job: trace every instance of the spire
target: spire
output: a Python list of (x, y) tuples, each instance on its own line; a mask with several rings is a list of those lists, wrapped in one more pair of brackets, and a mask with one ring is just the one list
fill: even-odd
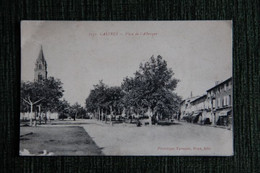
[(42, 45), (41, 46), (41, 47), (38, 58), (37, 57), (37, 62), (39, 62), (39, 61), (43, 63), (44, 64), (46, 64), (46, 61), (44, 57)]

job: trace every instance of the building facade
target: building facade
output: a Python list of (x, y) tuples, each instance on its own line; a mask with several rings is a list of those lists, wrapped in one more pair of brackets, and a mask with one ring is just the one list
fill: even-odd
[(194, 123), (198, 123), (202, 124), (206, 118), (211, 118), (208, 115), (208, 110), (206, 109), (207, 105), (207, 95), (203, 95), (199, 97), (191, 102), (192, 112), (192, 122)]
[(214, 87), (211, 88), (207, 90), (207, 94), (203, 95), (199, 97), (188, 98), (188, 99), (182, 101), (180, 107), (180, 119), (186, 120), (186, 121), (194, 123), (207, 124), (227, 126), (231, 126), (233, 121), (232, 110), (232, 94), (233, 96), (232, 87), (232, 77), (229, 78), (222, 82), (217, 82)]
[(207, 91), (207, 98), (211, 105), (210, 110), (213, 117), (213, 119), (212, 123), (218, 125), (228, 125), (232, 124), (233, 119), (232, 114), (232, 97), (233, 93), (232, 88), (232, 77), (224, 81), (216, 84), (216, 85), (208, 90)]
[(185, 120), (189, 122), (191, 122), (191, 117), (194, 112), (194, 108), (192, 104), (191, 103), (199, 97), (197, 96), (193, 97), (191, 97), (186, 99), (181, 102), (180, 107), (180, 120)]

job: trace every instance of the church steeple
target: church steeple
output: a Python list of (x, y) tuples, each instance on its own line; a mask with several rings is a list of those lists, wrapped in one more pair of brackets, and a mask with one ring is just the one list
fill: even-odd
[(35, 64), (34, 75), (34, 81), (41, 81), (47, 79), (47, 63), (44, 57), (42, 46), (41, 44), (41, 48), (37, 59)]

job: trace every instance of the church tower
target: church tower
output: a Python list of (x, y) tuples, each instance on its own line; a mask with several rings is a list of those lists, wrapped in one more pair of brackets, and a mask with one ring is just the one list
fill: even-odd
[(41, 47), (41, 51), (40, 49), (39, 55), (36, 61), (34, 71), (34, 81), (42, 81), (46, 79), (47, 79), (47, 65), (46, 61), (44, 57), (42, 46)]

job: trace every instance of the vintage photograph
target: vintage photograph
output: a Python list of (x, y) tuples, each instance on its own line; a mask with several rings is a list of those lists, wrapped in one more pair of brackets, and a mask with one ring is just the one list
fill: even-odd
[(232, 21), (224, 20), (222, 21), (21, 21), (21, 77), (20, 100), (20, 141), (19, 150), (20, 156), (113, 156), (233, 156), (233, 113), (232, 50)]

